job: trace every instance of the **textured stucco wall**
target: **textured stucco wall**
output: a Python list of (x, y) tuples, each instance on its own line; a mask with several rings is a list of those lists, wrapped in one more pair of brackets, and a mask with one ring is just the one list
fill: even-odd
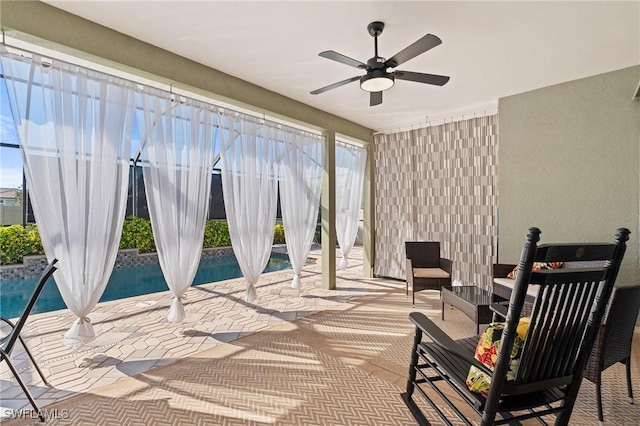
[(499, 104), (499, 221), (499, 261), (505, 263), (518, 262), (528, 227), (537, 226), (542, 230), (541, 242), (598, 241), (611, 241), (616, 229), (627, 226), (632, 232), (618, 284), (638, 283), (640, 272), (638, 255), (640, 236), (639, 220), (640, 186), (640, 102), (633, 99), (640, 79), (640, 65), (500, 99)]

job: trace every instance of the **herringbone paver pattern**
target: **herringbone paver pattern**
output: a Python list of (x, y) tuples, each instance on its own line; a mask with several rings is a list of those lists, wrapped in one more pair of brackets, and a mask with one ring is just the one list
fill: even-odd
[[(12, 358), (22, 377), (41, 406), (45, 406), (78, 393), (88, 391), (153, 368), (169, 364), (189, 355), (212, 348), (271, 326), (288, 322), (340, 305), (344, 302), (374, 290), (375, 286), (363, 281), (355, 288), (333, 291), (322, 289), (321, 276), (320, 249), (311, 251), (308, 263), (303, 270), (300, 289), (291, 289), (289, 285), (292, 275), (290, 269), (262, 275), (257, 286), (258, 300), (255, 306), (243, 302), (244, 288), (243, 279), (229, 280), (190, 288), (186, 294), (185, 303), (186, 318), (181, 324), (168, 323), (166, 317), (172, 296), (168, 291), (99, 304), (89, 316), (96, 331), (97, 338), (85, 346), (73, 348), (62, 345), (62, 336), (75, 319), (68, 310), (32, 315), (24, 329), (23, 335), (52, 386), (48, 387), (42, 383), (21, 348), (15, 348)], [(0, 366), (0, 418), (11, 416), (14, 410), (31, 409), (30, 405), (6, 366), (3, 362)], [(357, 247), (353, 250), (351, 268), (339, 273), (341, 279), (362, 276), (361, 251)], [(6, 331), (0, 327), (1, 334)]]
[[(126, 424), (181, 425), (203, 424), (216, 425), (251, 424), (316, 425), (369, 425), (376, 422), (387, 425), (406, 425), (412, 423), (412, 419), (398, 397), (398, 389), (381, 379), (365, 374), (360, 370), (279, 333), (265, 333), (263, 337), (250, 339), (251, 348), (237, 348), (236, 352), (221, 358), (186, 358), (170, 366), (140, 374), (123, 386), (110, 386), (110, 392), (101, 391), (95, 396), (80, 397), (83, 401), (69, 400), (55, 405), (59, 411), (67, 407), (70, 418), (51, 422), (55, 424), (120, 425)], [(371, 390), (363, 396), (362, 388)]]
[[(109, 307), (114, 313), (102, 306), (97, 311), (104, 316), (98, 323), (113, 340), (71, 351), (56, 343), (67, 324), (50, 324), (61, 313), (35, 318), (37, 326), (30, 328), (29, 343), (40, 356), (53, 384), (52, 388), (40, 387), (26, 362), (21, 365), (22, 373), (48, 416), (48, 424), (63, 425), (394, 425), (415, 424), (399, 396), (405, 384), (413, 330), (406, 316), (413, 310), (404, 293), (404, 283), (390, 280), (361, 278), (360, 264), (339, 275), (338, 291), (320, 289), (317, 263), (304, 269), (308, 274), (302, 291), (289, 289), (287, 273), (282, 272), (265, 276), (266, 283), (258, 288), (260, 306), (248, 306), (241, 302), (242, 288), (240, 280), (194, 290), (189, 300), (187, 321), (176, 326), (163, 321), (169, 299), (141, 299), (122, 301)], [(640, 416), (640, 407), (627, 404), (623, 365), (617, 365), (606, 371), (603, 387), (606, 423), (612, 425), (636, 425)], [(441, 321), (438, 293), (426, 291), (417, 294), (416, 309), (426, 313), (455, 337), (472, 336), (476, 326), (459, 311), (447, 309), (445, 322)], [(570, 424), (577, 425), (597, 424), (594, 386), (585, 380)], [(23, 396), (10, 381), (3, 378), (2, 403), (21, 400)], [(640, 393), (640, 352), (637, 339), (632, 366), (636, 391)], [(36, 423), (35, 419), (7, 420), (7, 425)], [(433, 412), (425, 410), (433, 425), (443, 424)], [(54, 354), (30, 344), (37, 339)], [(50, 333), (51, 329), (60, 329), (60, 334)]]

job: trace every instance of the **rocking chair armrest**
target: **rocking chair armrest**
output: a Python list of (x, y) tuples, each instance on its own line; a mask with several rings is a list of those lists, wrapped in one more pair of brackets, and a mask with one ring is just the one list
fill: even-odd
[(469, 350), (443, 332), (439, 327), (423, 314), (419, 312), (412, 312), (409, 316), (410, 320), (415, 324), (418, 330), (425, 334), (436, 344), (462, 360), (469, 363), (488, 375), (492, 375), (494, 373), (488, 367), (477, 360)]

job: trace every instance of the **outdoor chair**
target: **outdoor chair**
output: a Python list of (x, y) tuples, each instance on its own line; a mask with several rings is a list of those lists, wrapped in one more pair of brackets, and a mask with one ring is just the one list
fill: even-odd
[(442, 287), (451, 285), (452, 261), (440, 256), (440, 242), (405, 242), (406, 260), (406, 293), (408, 297), (410, 287), (412, 292), (412, 303), (415, 307), (415, 292), (428, 289), (437, 290), (441, 290)]
[[(492, 289), (493, 301), (509, 300), (511, 295), (512, 290), (511, 286), (500, 285), (506, 280), (507, 280), (507, 276), (512, 272), (517, 265), (515, 264), (492, 264), (492, 282), (493, 287)], [(531, 300), (530, 296), (528, 300)]]
[(11, 331), (5, 336), (0, 339), (0, 362), (5, 361), (34, 409), (38, 414), (39, 420), (44, 421), (44, 417), (31, 394), (19, 375), (10, 358), (11, 355), (17, 341), (20, 340), (26, 353), (33, 363), (38, 373), (42, 379), (45, 385), (49, 386), (42, 372), (21, 336), (20, 333), (27, 320), (30, 313), (46, 283), (56, 269), (55, 265), (58, 259), (54, 259), (43, 271), (32, 294), (27, 303), (22, 314), (15, 323), (5, 318), (0, 319), (11, 327)]
[(635, 325), (640, 307), (640, 286), (621, 286), (614, 289), (605, 317), (598, 330), (597, 336), (585, 372), (583, 376), (596, 385), (596, 392), (598, 407), (598, 416), (600, 425), (604, 424), (603, 416), (601, 386), (601, 372), (619, 362), (625, 364), (629, 403), (634, 404), (631, 380), (631, 348)]
[[(447, 424), (452, 424), (438, 404), (433, 399), (437, 394), (465, 424), (472, 424), (462, 411), (438, 385), (447, 383), (470, 408), (466, 411), (479, 418), (481, 426), (512, 423), (535, 417), (543, 424), (547, 424), (542, 417), (555, 414), (555, 425), (568, 425), (589, 357), (626, 248), (629, 230), (619, 229), (612, 244), (592, 243), (538, 245), (540, 229), (530, 228), (522, 253), (515, 285), (509, 301), (491, 305), (493, 311), (507, 320), (504, 324), (490, 324), (491, 332), (485, 331), (484, 336), (454, 340), (423, 314), (415, 311), (409, 315), (416, 327), (406, 392), (401, 396), (420, 425), (429, 425), (428, 421), (413, 397), (416, 391)], [(588, 261), (604, 260), (600, 267), (532, 270), (533, 262), (566, 262), (575, 260)], [(530, 286), (539, 286), (529, 318), (521, 318), (522, 308)], [(423, 342), (423, 333), (430, 339)]]
[[(492, 303), (501, 303), (509, 300), (514, 286), (514, 280), (508, 278), (509, 274), (519, 265), (513, 264), (492, 264), (492, 284), (491, 299)], [(525, 298), (522, 315), (526, 315), (530, 314), (537, 289), (537, 287), (530, 287)], [(494, 319), (496, 319), (496, 315), (494, 313)]]

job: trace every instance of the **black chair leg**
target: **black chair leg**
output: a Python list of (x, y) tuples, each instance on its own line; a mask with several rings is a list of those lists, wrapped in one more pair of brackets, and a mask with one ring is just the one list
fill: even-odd
[(41, 378), (43, 382), (46, 386), (50, 386), (49, 382), (46, 379), (44, 375), (32, 354), (31, 353), (22, 337), (23, 336), (19, 336), (19, 339), (26, 353), (30, 359)]
[(2, 353), (2, 359), (6, 362), (10, 369), (12, 373), (18, 382), (23, 391), (33, 408), (38, 414), (38, 417), (41, 422), (45, 421), (44, 415), (38, 407), (34, 399), (26, 386), (19, 376), (17, 371), (11, 362), (8, 355)]
[(630, 365), (631, 361), (631, 357), (628, 357), (625, 359), (626, 373), (628, 392), (628, 400), (630, 404), (634, 404), (634, 403), (631, 378), (631, 367)]
[(597, 407), (598, 413), (599, 425), (602, 426), (604, 422), (603, 416), (602, 397), (601, 390), (600, 377), (598, 377), (598, 382), (596, 385), (596, 391)]
[[(42, 380), (45, 385), (50, 386), (39, 366), (35, 360), (35, 359), (28, 348), (22, 336), (18, 335), (18, 338), (31, 361), (35, 367)], [(7, 324), (12, 328), (15, 327), (14, 323), (6, 318), (0, 317), (0, 320)]]

